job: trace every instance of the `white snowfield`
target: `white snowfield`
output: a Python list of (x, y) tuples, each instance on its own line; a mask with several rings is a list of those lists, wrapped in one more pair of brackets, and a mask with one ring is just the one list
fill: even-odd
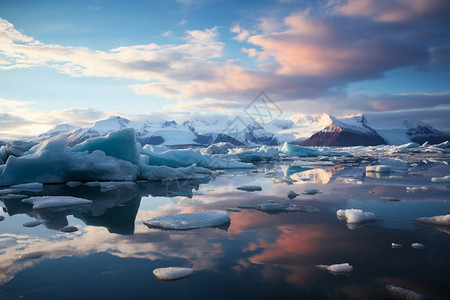
[(159, 228), (177, 230), (186, 230), (200, 228), (211, 227), (223, 225), (229, 223), (231, 220), (227, 212), (218, 210), (214, 210), (210, 211), (207, 211), (195, 213), (187, 213), (175, 215), (162, 216), (156, 217), (144, 222), (145, 225), (152, 228)]
[(42, 209), (59, 208), (68, 207), (72, 208), (74, 206), (91, 204), (93, 201), (81, 198), (66, 196), (42, 196), (40, 197), (33, 197), (27, 198), (22, 200), (23, 203), (28, 203), (33, 204), (33, 209), (36, 210)]
[(445, 226), (450, 226), (450, 214), (446, 215), (441, 215), (430, 217), (426, 217), (416, 218), (415, 221), (426, 224), (438, 225)]
[(338, 219), (342, 220), (346, 220), (348, 224), (361, 223), (373, 221), (376, 219), (376, 218), (375, 214), (371, 212), (364, 212), (363, 210), (359, 209), (339, 209), (336, 213)]
[(317, 265), (318, 268), (326, 270), (333, 273), (345, 273), (350, 272), (353, 270), (353, 266), (352, 266), (348, 263), (340, 263), (342, 264), (324, 265)]
[(157, 279), (161, 280), (165, 280), (167, 281), (171, 280), (175, 280), (183, 278), (188, 277), (192, 274), (194, 270), (190, 268), (174, 267), (169, 267), (165, 268), (158, 268), (152, 271), (154, 275)]

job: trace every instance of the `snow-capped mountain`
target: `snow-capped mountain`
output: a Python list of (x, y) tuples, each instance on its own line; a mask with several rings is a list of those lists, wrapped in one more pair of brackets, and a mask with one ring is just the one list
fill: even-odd
[(299, 143), (299, 145), (306, 146), (355, 146), (359, 145), (366, 146), (371, 146), (383, 144), (386, 144), (385, 140), (371, 127), (369, 125), (367, 120), (363, 115), (359, 114), (338, 119), (338, 118), (328, 115), (322, 115), (319, 121), (321, 125), (326, 125), (326, 127), (311, 136), (311, 137), (304, 141)]
[(362, 114), (339, 118), (324, 113), (316, 116), (297, 115), (284, 119), (274, 119), (264, 124), (260, 124), (248, 118), (242, 117), (230, 117), (218, 118), (212, 121), (195, 118), (179, 123), (173, 120), (166, 120), (158, 122), (134, 122), (119, 116), (112, 116), (104, 120), (100, 120), (84, 127), (78, 127), (67, 124), (60, 125), (30, 140), (30, 142), (39, 143), (59, 134), (64, 134), (68, 136), (69, 146), (71, 147), (93, 137), (103, 136), (112, 131), (124, 128), (131, 127), (135, 128), (136, 139), (141, 145), (192, 146), (196, 145), (200, 146), (221, 142), (228, 142), (240, 146), (277, 145), (285, 142), (308, 146), (346, 146), (392, 144), (403, 144), (413, 141), (419, 143), (427, 141), (432, 144), (441, 142), (450, 139), (450, 136), (425, 123), (418, 121), (403, 121), (401, 128), (392, 129), (376, 130), (371, 126), (366, 118)]

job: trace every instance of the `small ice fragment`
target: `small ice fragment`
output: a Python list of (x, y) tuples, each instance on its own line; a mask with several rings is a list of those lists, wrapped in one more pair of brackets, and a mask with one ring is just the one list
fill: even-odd
[(402, 200), (390, 197), (380, 197), (380, 200), (388, 201), (393, 202), (399, 202)]
[(28, 253), (21, 256), (21, 259), (35, 259), (39, 258), (43, 256), (43, 253), (41, 252), (30, 252), (32, 253)]
[(66, 206), (84, 205), (92, 203), (92, 201), (86, 199), (68, 196), (43, 196), (39, 197), (32, 197), (21, 200), (23, 201), (21, 202), (33, 204), (33, 208), (34, 210), (50, 208), (60, 208)]
[(392, 243), (391, 246), (392, 248), (397, 249), (402, 247), (402, 245), (397, 243)]
[(427, 247), (423, 244), (419, 243), (415, 243), (411, 244), (411, 247), (415, 249), (424, 249)]
[(30, 182), (32, 183), (17, 184), (10, 187), (11, 188), (18, 190), (27, 191), (41, 191), (43, 188), (43, 184), (38, 182)]
[(341, 263), (343, 264), (324, 265), (317, 265), (318, 268), (326, 270), (333, 273), (343, 273), (350, 272), (353, 270), (353, 266), (352, 266), (348, 263)]
[(100, 186), (100, 182), (96, 181), (90, 181), (92, 182), (87, 182), (84, 184), (90, 187)]
[(336, 213), (338, 219), (342, 220), (346, 220), (349, 224), (356, 223), (361, 223), (365, 222), (374, 221), (376, 218), (375, 214), (371, 212), (364, 212), (363, 210), (359, 209), (339, 209)]
[(0, 221), (2, 221), (6, 218), (4, 216), (0, 216)]
[(176, 230), (184, 230), (200, 228), (208, 227), (212, 227), (222, 225), (229, 223), (231, 220), (227, 212), (223, 211), (215, 210), (207, 211), (195, 213), (187, 213), (175, 215), (162, 216), (156, 217), (144, 222), (144, 224), (151, 228), (162, 228)]
[(84, 183), (77, 181), (70, 181), (66, 183), (66, 185), (72, 188), (82, 185)]
[(26, 195), (16, 194), (6, 194), (8, 195), (0, 196), (0, 198), (5, 199), (17, 199), (24, 198), (28, 197)]
[(190, 268), (174, 267), (169, 267), (165, 268), (158, 268), (154, 270), (153, 271), (154, 276), (158, 279), (164, 281), (181, 279), (182, 278), (188, 277), (192, 274), (194, 270)]
[(228, 208), (225, 210), (232, 212), (241, 212), (241, 210), (237, 208)]
[(67, 225), (60, 229), (61, 232), (65, 232), (67, 233), (79, 231), (77, 230), (79, 229), (75, 226)]
[(427, 191), (428, 189), (427, 187), (423, 186), (424, 187), (420, 187), (414, 186), (416, 187), (406, 187), (406, 191), (409, 193), (421, 191)]
[(303, 190), (302, 194), (307, 195), (314, 195), (320, 192), (319, 191), (318, 189), (313, 189), (313, 188), (311, 189), (307, 189)]
[(450, 214), (446, 215), (441, 215), (430, 217), (424, 217), (413, 219), (416, 221), (422, 223), (428, 224), (439, 225), (450, 226)]
[(268, 213), (287, 212), (298, 212), (317, 213), (321, 211), (317, 208), (309, 206), (299, 205), (291, 203), (278, 203), (272, 200), (270, 200), (265, 203), (258, 204), (254, 205), (239, 205), (238, 208), (247, 209), (255, 209), (263, 211)]
[(391, 172), (391, 166), (387, 165), (374, 165), (372, 166), (366, 166), (366, 172), (372, 172), (383, 173), (387, 173)]
[(22, 225), (25, 227), (35, 227), (43, 223), (45, 221), (41, 220), (34, 220), (27, 222)]
[(262, 187), (261, 186), (251, 185), (246, 185), (242, 186), (236, 188), (239, 190), (247, 191), (249, 192), (258, 191), (262, 191)]
[(292, 199), (296, 198), (299, 194), (295, 192), (292, 190), (290, 190), (288, 194), (287, 193), (288, 198), (292, 200)]
[(450, 184), (450, 175), (446, 175), (448, 176), (440, 177), (435, 177), (431, 178), (431, 181), (437, 183), (439, 183)]
[(424, 299), (426, 298), (422, 295), (415, 292), (398, 286), (392, 285), (387, 285), (386, 287), (392, 294), (401, 299), (413, 300), (417, 300)]

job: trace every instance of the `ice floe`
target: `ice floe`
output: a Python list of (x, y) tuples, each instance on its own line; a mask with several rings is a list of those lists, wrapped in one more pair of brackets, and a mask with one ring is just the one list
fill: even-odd
[(314, 195), (320, 192), (318, 189), (310, 188), (312, 189), (306, 189), (302, 191), (302, 194), (307, 195)]
[(158, 268), (154, 270), (153, 271), (154, 276), (158, 279), (160, 280), (167, 281), (175, 280), (188, 277), (192, 274), (194, 270), (190, 268), (174, 267), (169, 267), (165, 268)]
[(221, 143), (217, 143), (209, 145), (209, 146), (202, 150), (201, 154), (210, 154), (208, 155), (215, 154), (227, 154), (230, 148), (231, 149), (238, 147), (228, 142), (219, 142)]
[(450, 214), (446, 214), (448, 215), (440, 215), (431, 217), (427, 217), (415, 218), (414, 220), (421, 223), (429, 224), (433, 225), (450, 226)]
[(218, 210), (214, 210), (210, 211), (207, 211), (195, 213), (187, 213), (175, 215), (162, 216), (156, 217), (144, 222), (144, 224), (151, 228), (157, 228), (177, 230), (184, 230), (208, 227), (213, 227), (223, 225), (229, 223), (231, 220), (227, 212)]
[(352, 271), (353, 270), (353, 266), (352, 266), (348, 263), (340, 263), (342, 264), (323, 265), (317, 265), (318, 268), (326, 270), (332, 273), (347, 273)]
[(253, 185), (243, 185), (245, 186), (240, 186), (236, 188), (236, 189), (249, 192), (258, 191), (262, 191), (262, 187), (261, 186)]
[(269, 202), (253, 205), (238, 205), (238, 208), (247, 209), (255, 209), (269, 213), (286, 212), (298, 212), (317, 213), (321, 211), (317, 208), (309, 206), (293, 204), (294, 203), (278, 203), (274, 201), (267, 201)]
[(32, 197), (21, 200), (23, 201), (21, 202), (33, 204), (33, 209), (36, 210), (43, 209), (58, 208), (71, 207), (81, 205), (85, 205), (93, 203), (91, 200), (69, 196), (43, 196), (39, 197)]
[(443, 177), (435, 177), (431, 178), (432, 183), (433, 182), (438, 183), (450, 184), (450, 175), (447, 175)]
[(336, 213), (338, 219), (348, 221), (346, 222), (351, 224), (356, 223), (362, 223), (367, 222), (374, 221), (376, 218), (375, 214), (371, 212), (364, 212), (363, 210), (359, 209), (339, 209)]
[(412, 243), (411, 246), (412, 248), (417, 249), (425, 249), (426, 247), (426, 245), (419, 243), (415, 242), (417, 243)]
[(426, 299), (426, 297), (425, 296), (410, 290), (394, 285), (386, 285), (386, 289), (394, 296), (400, 299), (413, 300), (419, 300)]
[(415, 186), (411, 187), (406, 187), (406, 192), (411, 193), (413, 192), (426, 191), (428, 190), (428, 188), (424, 186), (421, 187)]

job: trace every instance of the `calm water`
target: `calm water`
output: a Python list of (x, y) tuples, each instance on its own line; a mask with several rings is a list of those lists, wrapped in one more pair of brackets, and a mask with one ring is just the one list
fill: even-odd
[[(432, 158), (419, 155), (385, 161), (394, 168), (388, 176), (365, 176), (363, 167), (374, 159), (339, 158), (331, 161), (309, 160), (283, 160), (275, 163), (258, 165), (257, 171), (228, 171), (206, 182), (176, 181), (163, 183), (141, 182), (136, 187), (102, 191), (97, 187), (80, 186), (73, 188), (62, 185), (46, 185), (41, 192), (19, 192), (26, 195), (69, 195), (93, 200), (94, 204), (84, 208), (34, 212), (31, 206), (16, 199), (3, 200), (5, 220), (0, 223), (0, 299), (277, 299), (392, 299), (385, 286), (392, 284), (438, 299), (448, 299), (450, 292), (450, 228), (429, 228), (413, 222), (416, 217), (450, 214), (450, 188), (445, 185), (432, 183), (430, 178), (450, 175), (449, 157)], [(322, 210), (318, 215), (298, 212), (272, 214), (244, 208), (239, 212), (229, 212), (232, 221), (227, 228), (208, 228), (186, 231), (167, 231), (147, 228), (142, 222), (155, 216), (215, 209), (223, 210), (245, 204), (258, 204), (270, 200), (314, 206)], [(336, 211), (341, 208), (360, 208), (378, 215), (375, 222), (353, 227), (336, 218)], [(151, 272), (156, 268), (171, 266), (190, 267), (195, 270), (191, 277), (171, 282), (158, 281)], [(317, 268), (318, 264), (334, 264), (348, 262), (355, 268), (345, 275), (336, 275)], [(315, 195), (301, 195), (291, 201), (286, 196), (290, 189), (300, 194), (305, 188), (317, 188), (321, 192)], [(244, 184), (259, 185), (264, 189), (258, 192), (238, 191), (236, 187)], [(79, 232), (63, 233), (57, 230), (68, 224), (79, 227)], [(30, 228), (22, 225), (37, 218), (45, 220), (45, 224)], [(407, 193), (406, 186), (426, 186), (429, 190)], [(23, 254), (40, 252), (43, 256), (33, 259), (20, 259)], [(410, 245), (415, 242), (426, 244), (425, 250), (413, 249)], [(392, 249), (391, 242), (402, 244), (402, 249)], [(401, 201), (385, 201), (379, 197), (390, 197)]]

